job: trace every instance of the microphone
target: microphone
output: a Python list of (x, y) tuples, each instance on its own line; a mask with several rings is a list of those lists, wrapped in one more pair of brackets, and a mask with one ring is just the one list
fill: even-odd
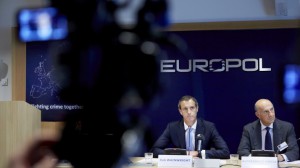
[(197, 151), (200, 152), (201, 152), (201, 148), (202, 140), (206, 139), (205, 138), (204, 135), (200, 134), (197, 134), (196, 138), (198, 141)]

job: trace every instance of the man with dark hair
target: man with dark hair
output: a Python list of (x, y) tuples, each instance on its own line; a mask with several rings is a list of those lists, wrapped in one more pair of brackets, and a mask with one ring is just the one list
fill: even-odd
[(187, 150), (189, 155), (196, 157), (204, 157), (200, 154), (203, 153), (198, 151), (197, 150), (198, 143), (196, 139), (197, 135), (201, 135), (203, 137), (201, 141), (201, 148), (204, 153), (206, 158), (210, 158), (229, 159), (230, 153), (227, 144), (218, 132), (213, 122), (206, 121), (200, 118), (197, 118), (198, 108), (198, 102), (193, 96), (186, 95), (179, 100), (178, 107), (179, 112), (183, 119), (179, 121), (176, 121), (169, 123), (163, 133), (157, 140), (154, 144), (151, 150), (156, 158), (159, 154), (164, 154), (164, 149), (170, 146), (176, 148), (183, 148)]

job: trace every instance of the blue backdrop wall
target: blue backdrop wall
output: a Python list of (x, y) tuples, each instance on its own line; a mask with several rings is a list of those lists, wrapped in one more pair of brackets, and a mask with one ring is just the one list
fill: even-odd
[[(258, 99), (263, 98), (269, 99), (273, 102), (277, 117), (281, 119), (286, 120), (294, 124), (297, 136), (300, 136), (299, 110), (297, 104), (291, 105), (284, 102), (282, 97), (283, 79), (283, 70), (286, 64), (298, 62), (296, 58), (300, 56), (297, 50), (298, 29), (268, 29), (264, 30), (233, 30), (199, 31), (191, 31), (173, 32), (184, 40), (192, 53), (190, 57), (186, 57), (179, 53), (173, 52), (168, 59), (161, 61), (161, 74), (169, 83), (166, 88), (164, 96), (161, 97), (159, 108), (148, 115), (152, 118), (154, 132), (156, 137), (160, 135), (169, 121), (182, 119), (177, 109), (178, 100), (182, 95), (189, 94), (195, 96), (198, 100), (200, 105), (199, 109), (198, 116), (215, 123), (217, 128), (228, 144), (230, 149), (231, 153), (236, 153), (241, 136), (243, 126), (247, 123), (257, 119), (254, 113), (254, 104)], [(188, 64), (189, 61), (196, 62), (194, 66)], [(176, 66), (179, 67), (177, 71)]]
[[(182, 119), (176, 107), (180, 97), (187, 94), (192, 95), (198, 99), (200, 106), (198, 116), (215, 123), (217, 128), (229, 146), (231, 153), (236, 153), (238, 144), (241, 137), (242, 129), (245, 124), (256, 119), (254, 112), (254, 105), (255, 101), (261, 98), (265, 98), (269, 99), (273, 102), (277, 117), (283, 120), (287, 120), (295, 125), (296, 133), (299, 138), (300, 134), (299, 111), (298, 105), (290, 105), (283, 102), (282, 95), (283, 68), (288, 63), (295, 63), (298, 53), (297, 49), (298, 29), (262, 29), (260, 30), (221, 30), (199, 31), (185, 31), (169, 32), (179, 37), (185, 41), (190, 53), (186, 55), (174, 50), (170, 50), (168, 57), (160, 60), (160, 73), (164, 83), (164, 91), (156, 102), (156, 106), (145, 113), (151, 123), (151, 129), (155, 139), (161, 134), (168, 122)], [(50, 56), (55, 53), (49, 51), (49, 43), (27, 43), (27, 86), (26, 95), (27, 102), (32, 104), (42, 110), (42, 119), (46, 121), (61, 120), (64, 112), (80, 109), (80, 105), (66, 105), (60, 102), (56, 94), (60, 89), (60, 85), (51, 74), (55, 71), (52, 66)], [(63, 43), (58, 46), (63, 48)]]

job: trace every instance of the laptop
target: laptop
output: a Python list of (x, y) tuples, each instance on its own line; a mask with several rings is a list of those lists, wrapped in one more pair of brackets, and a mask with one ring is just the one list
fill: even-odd
[(263, 157), (275, 157), (275, 151), (273, 150), (252, 150), (251, 152), (251, 156), (256, 157), (260, 157), (258, 156)]
[(178, 148), (168, 148), (164, 149), (164, 154), (167, 155), (187, 155), (187, 153), (186, 149)]

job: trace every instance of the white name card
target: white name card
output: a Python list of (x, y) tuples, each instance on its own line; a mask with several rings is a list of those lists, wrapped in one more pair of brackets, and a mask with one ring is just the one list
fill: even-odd
[(278, 168), (278, 164), (277, 157), (251, 157), (243, 156), (241, 159), (241, 168)]
[(192, 167), (197, 168), (219, 168), (220, 166), (220, 161), (221, 163), (220, 159), (206, 159), (194, 158), (194, 166)]
[(193, 160), (192, 156), (186, 155), (158, 155), (158, 167), (192, 167)]

